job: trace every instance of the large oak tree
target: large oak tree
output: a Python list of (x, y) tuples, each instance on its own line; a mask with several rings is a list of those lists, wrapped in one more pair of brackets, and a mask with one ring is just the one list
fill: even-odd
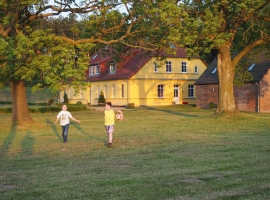
[[(115, 44), (120, 44), (135, 47), (144, 47), (149, 50), (158, 49), (160, 46), (159, 42), (168, 30), (166, 29), (160, 31), (159, 26), (163, 23), (159, 20), (152, 23), (151, 18), (155, 19), (156, 8), (152, 1), (98, 1), (80, 1), (80, 5), (76, 4), (75, 1), (66, 0), (56, 1), (50, 5), (47, 0), (17, 0), (5, 1), (0, 1), (0, 77), (1, 85), (10, 84), (12, 95), (12, 122), (24, 124), (33, 122), (28, 110), (25, 89), (29, 84), (34, 90), (43, 87), (49, 87), (55, 90), (59, 90), (63, 89), (63, 85), (68, 83), (77, 89), (84, 85), (84, 75), (87, 65), (85, 58), (86, 53), (96, 44), (110, 45)], [(64, 31), (47, 30), (44, 26), (40, 26), (40, 20), (52, 16), (56, 16), (64, 12), (75, 13), (88, 13), (90, 17), (82, 20), (84, 30), (80, 30), (77, 25), (70, 28), (71, 35)], [(75, 58), (79, 56), (79, 60)]]
[[(233, 82), (235, 74), (235, 68), (241, 59), (251, 50), (261, 45), (269, 45), (265, 48), (269, 48), (270, 38), (270, 0), (191, 0), (176, 1), (179, 9), (180, 16), (174, 18), (177, 18), (179, 22), (174, 24), (171, 31), (172, 38), (175, 42), (190, 48), (190, 53), (195, 54), (203, 51), (208, 52), (212, 49), (218, 50), (218, 62), (219, 94), (219, 101), (217, 111), (219, 113), (231, 113), (236, 111), (235, 102), (233, 92)], [(234, 57), (231, 56), (232, 50), (237, 50), (238, 54)], [(182, 29), (184, 25), (186, 29)]]

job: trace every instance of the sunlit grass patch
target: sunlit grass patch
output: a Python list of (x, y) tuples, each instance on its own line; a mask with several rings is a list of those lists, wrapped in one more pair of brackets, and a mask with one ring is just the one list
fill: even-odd
[(197, 109), (189, 105), (185, 107), (176, 105), (155, 108), (137, 108), (130, 110), (123, 110), (125, 116), (124, 120), (115, 124), (113, 148), (106, 148), (107, 137), (104, 127), (104, 113), (100, 111), (89, 110), (80, 112), (71, 112), (75, 118), (81, 120), (81, 125), (71, 121), (67, 143), (63, 143), (61, 135), (61, 128), (59, 124), (53, 125), (57, 114), (53, 113), (40, 114), (36, 113), (31, 115), (37, 123), (24, 127), (11, 127), (11, 114), (0, 114), (0, 119), (4, 122), (1, 126), (0, 143), (0, 185), (1, 199), (123, 199), (263, 199), (270, 195), (269, 154), (270, 131), (269, 126), (269, 120), (270, 114), (246, 113), (229, 117), (216, 115), (214, 111)]

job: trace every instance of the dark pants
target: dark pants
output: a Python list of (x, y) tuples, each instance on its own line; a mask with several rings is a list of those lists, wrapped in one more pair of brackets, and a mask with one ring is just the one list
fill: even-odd
[(69, 124), (64, 125), (66, 126), (62, 126), (62, 133), (63, 141), (66, 142), (67, 142), (68, 133), (69, 125)]

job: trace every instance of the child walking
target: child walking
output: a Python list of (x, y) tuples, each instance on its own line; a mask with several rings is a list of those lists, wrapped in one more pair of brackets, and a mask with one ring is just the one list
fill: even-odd
[(76, 119), (72, 117), (71, 113), (67, 111), (67, 106), (65, 105), (62, 106), (62, 111), (59, 112), (56, 119), (55, 124), (56, 124), (59, 119), (60, 118), (61, 118), (60, 120), (60, 124), (62, 127), (62, 132), (63, 142), (67, 142), (68, 133), (69, 125), (70, 122), (69, 119), (70, 118), (79, 123), (80, 123), (80, 120), (76, 120)]
[[(112, 104), (111, 102), (107, 102), (106, 101), (104, 114), (105, 118), (105, 129), (107, 133), (108, 137), (108, 147), (112, 147), (113, 135), (115, 120), (115, 113), (111, 108)], [(121, 110), (117, 110), (117, 111), (121, 116), (120, 120), (124, 119), (123, 118), (123, 114)]]

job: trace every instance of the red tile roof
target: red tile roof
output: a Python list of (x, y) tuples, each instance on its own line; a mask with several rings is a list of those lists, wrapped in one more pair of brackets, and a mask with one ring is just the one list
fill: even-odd
[[(94, 75), (90, 75), (88, 70), (87, 73), (86, 81), (92, 82), (97, 81), (112, 80), (125, 79), (129, 79), (139, 71), (152, 57), (156, 57), (157, 53), (150, 53), (142, 49), (131, 49), (121, 56), (123, 61), (117, 64), (117, 71), (114, 73), (110, 73), (109, 62), (113, 61), (113, 57), (116, 53), (111, 50), (107, 51), (101, 50), (91, 56), (90, 66), (96, 65), (100, 65), (100, 74)], [(171, 57), (185, 58), (187, 57), (186, 52), (184, 48), (178, 48), (174, 54), (169, 54), (164, 51), (158, 53), (159, 56), (163, 56), (173, 58)]]

